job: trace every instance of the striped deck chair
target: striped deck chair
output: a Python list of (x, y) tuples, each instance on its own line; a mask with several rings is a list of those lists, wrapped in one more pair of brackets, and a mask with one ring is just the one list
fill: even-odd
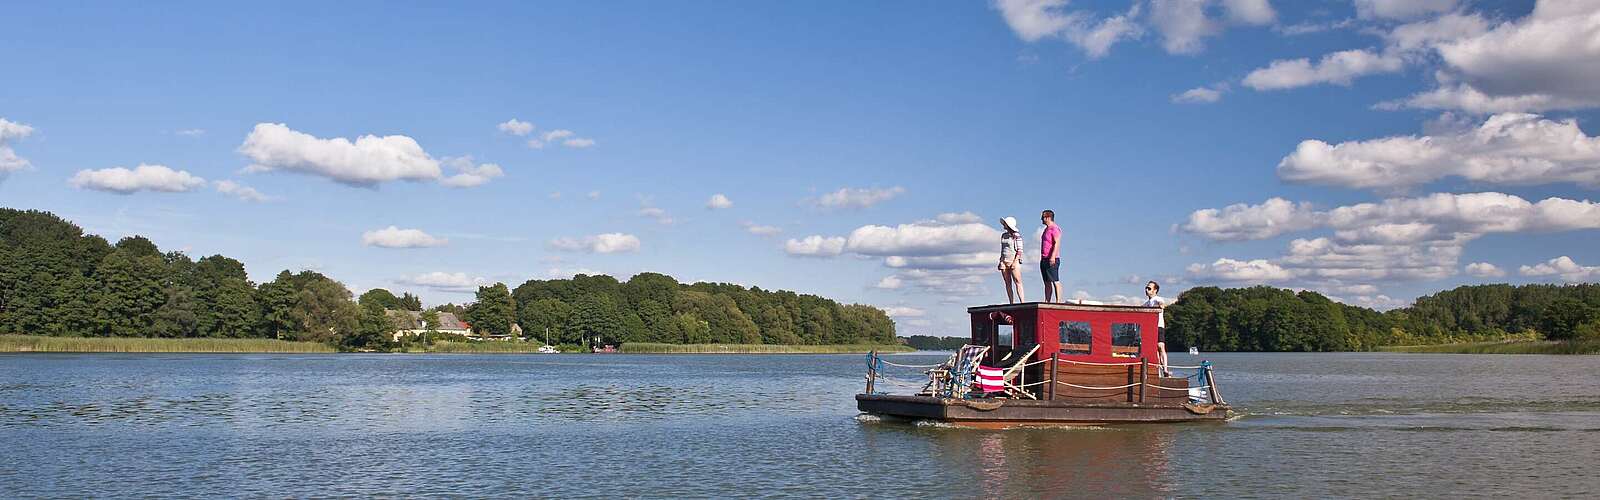
[(942, 364), (926, 372), (930, 379), (919, 394), (939, 397), (956, 398), (965, 398), (975, 379), (977, 367), (990, 348), (986, 346), (964, 345)]
[(1021, 377), (1029, 358), (1040, 348), (1037, 344), (1019, 356), (1017, 350), (1001, 362), (1010, 362), (1008, 367), (993, 367), (981, 365), (977, 367), (978, 378), (975, 384), (977, 389), (987, 395), (1001, 393), (1007, 397), (1022, 399), (1038, 399), (1023, 387), (1026, 383)]

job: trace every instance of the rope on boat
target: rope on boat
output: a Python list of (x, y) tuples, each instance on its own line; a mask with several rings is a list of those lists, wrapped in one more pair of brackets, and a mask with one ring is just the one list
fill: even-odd
[(900, 364), (892, 362), (879, 358), (878, 361), (882, 364), (898, 367), (907, 368), (914, 368), (918, 369), (923, 368), (933, 368), (943, 366), (943, 363), (938, 364), (920, 365), (914, 365)]
[(1142, 384), (1148, 387), (1171, 391), (1187, 392), (1191, 388), (1176, 388), (1168, 387), (1152, 384)]
[(1069, 386), (1069, 388), (1092, 389), (1095, 391), (1112, 391), (1112, 389), (1124, 389), (1139, 385), (1138, 381), (1135, 381), (1129, 385), (1111, 386), (1107, 386), (1107, 388), (1096, 388), (1096, 386), (1085, 386), (1075, 385), (1075, 383), (1066, 383), (1066, 381), (1055, 381), (1060, 385)]

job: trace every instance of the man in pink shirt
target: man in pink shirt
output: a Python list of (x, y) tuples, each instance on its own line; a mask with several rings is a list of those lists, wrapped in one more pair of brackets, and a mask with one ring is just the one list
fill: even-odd
[(1054, 212), (1050, 210), (1044, 210), (1041, 215), (1041, 221), (1045, 226), (1041, 240), (1041, 258), (1040, 267), (1044, 282), (1044, 302), (1048, 303), (1064, 301), (1059, 281), (1059, 271), (1060, 263), (1058, 243), (1060, 236), (1060, 229), (1054, 221)]

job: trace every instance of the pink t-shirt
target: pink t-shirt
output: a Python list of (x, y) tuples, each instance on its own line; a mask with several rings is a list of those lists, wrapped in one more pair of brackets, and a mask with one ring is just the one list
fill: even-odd
[(1041, 240), (1041, 259), (1047, 261), (1052, 255), (1052, 253), (1055, 249), (1060, 233), (1060, 229), (1058, 225), (1049, 225), (1044, 228)]

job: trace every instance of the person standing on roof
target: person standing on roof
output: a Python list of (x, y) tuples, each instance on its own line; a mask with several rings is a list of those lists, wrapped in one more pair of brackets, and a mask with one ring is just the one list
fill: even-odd
[(1017, 218), (1007, 216), (1000, 219), (1004, 231), (1001, 240), (1001, 251), (998, 269), (1002, 276), (1008, 298), (1008, 303), (1025, 302), (1020, 266), (1023, 253), (1021, 234), (1017, 227)]
[(1048, 303), (1065, 301), (1061, 293), (1059, 273), (1060, 261), (1058, 244), (1060, 236), (1060, 229), (1055, 222), (1053, 210), (1044, 210), (1041, 215), (1041, 221), (1045, 226), (1041, 238), (1041, 258), (1040, 267), (1044, 285), (1044, 302)]
[(1158, 317), (1158, 334), (1157, 351), (1159, 371), (1163, 377), (1172, 375), (1168, 370), (1168, 361), (1165, 343), (1165, 331), (1164, 310), (1170, 301), (1158, 295), (1160, 288), (1159, 284), (1153, 280), (1146, 283), (1145, 292), (1147, 299), (1141, 306), (1146, 307), (1160, 307), (1161, 311)]

